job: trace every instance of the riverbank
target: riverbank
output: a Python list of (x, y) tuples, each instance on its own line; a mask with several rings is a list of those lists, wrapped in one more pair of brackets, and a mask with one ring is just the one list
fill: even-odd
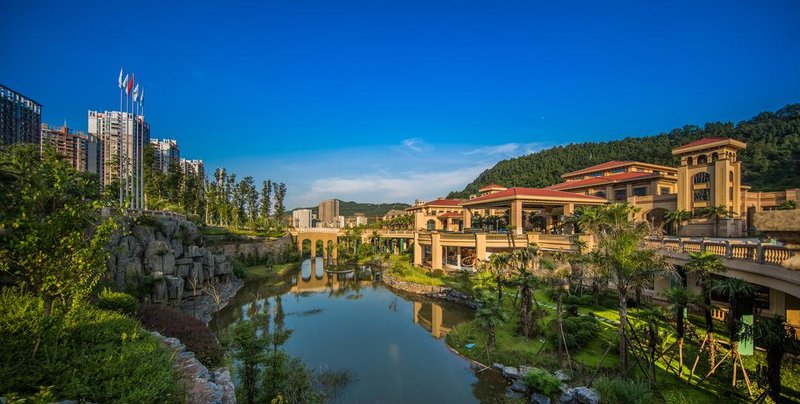
[(211, 321), (212, 315), (227, 306), (230, 301), (234, 298), (236, 294), (244, 285), (244, 281), (238, 278), (233, 277), (229, 283), (220, 284), (210, 289), (199, 291), (197, 296), (183, 300), (179, 307), (181, 311), (207, 324)]
[(429, 298), (442, 300), (463, 305), (470, 308), (474, 309), (478, 306), (469, 296), (457, 290), (448, 287), (422, 284), (406, 281), (399, 280), (396, 276), (389, 271), (385, 271), (382, 275), (382, 279), (383, 283), (393, 290), (424, 296)]

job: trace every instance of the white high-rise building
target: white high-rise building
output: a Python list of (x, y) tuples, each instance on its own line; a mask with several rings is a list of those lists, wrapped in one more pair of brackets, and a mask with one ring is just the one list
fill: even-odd
[(122, 192), (121, 198), (131, 198), (130, 208), (143, 208), (143, 179), (144, 171), (142, 165), (143, 152), (150, 141), (150, 127), (143, 116), (134, 116), (134, 114), (115, 111), (108, 111), (102, 112), (89, 110), (88, 115), (88, 130), (89, 134), (98, 138), (103, 145), (103, 173), (101, 180), (104, 185), (110, 185), (114, 180), (121, 179), (122, 184), (121, 188)]
[(298, 209), (293, 211), (292, 215), (293, 219), (293, 224), (295, 228), (310, 228), (312, 225), (312, 211), (309, 209)]
[(183, 171), (184, 175), (194, 175), (201, 178), (201, 179), (205, 180), (205, 176), (204, 165), (203, 160), (195, 159), (191, 160), (182, 158), (180, 160), (180, 164)]
[(172, 139), (154, 139), (149, 142), (154, 147), (155, 158), (155, 162), (161, 171), (166, 173), (173, 162), (178, 164), (181, 160), (180, 155), (180, 149), (176, 140)]

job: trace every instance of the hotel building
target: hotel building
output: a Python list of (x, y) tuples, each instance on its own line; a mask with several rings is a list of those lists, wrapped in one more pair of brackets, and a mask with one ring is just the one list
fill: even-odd
[(80, 131), (72, 131), (66, 126), (59, 127), (42, 124), (41, 129), (41, 149), (52, 148), (58, 153), (74, 168), (79, 171), (97, 174), (102, 178), (103, 172), (103, 147), (97, 138)]

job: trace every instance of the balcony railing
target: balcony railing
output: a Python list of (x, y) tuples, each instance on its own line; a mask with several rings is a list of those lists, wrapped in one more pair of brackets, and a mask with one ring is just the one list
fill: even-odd
[(663, 239), (652, 238), (647, 241), (648, 246), (661, 248), (675, 252), (683, 253), (707, 251), (721, 258), (754, 262), (760, 264), (778, 266), (793, 255), (792, 251), (785, 247), (771, 244), (755, 243), (739, 243), (727, 240), (721, 241), (688, 240), (674, 239), (667, 238)]

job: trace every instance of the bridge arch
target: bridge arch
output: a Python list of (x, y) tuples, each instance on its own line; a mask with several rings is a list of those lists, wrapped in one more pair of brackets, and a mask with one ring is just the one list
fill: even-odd
[(301, 231), (297, 233), (296, 240), (298, 253), (302, 256), (304, 244), (307, 241), (310, 245), (310, 255), (312, 258), (317, 256), (335, 259), (337, 258), (338, 242), (338, 231), (334, 232), (329, 232), (315, 231), (308, 229), (312, 231)]

